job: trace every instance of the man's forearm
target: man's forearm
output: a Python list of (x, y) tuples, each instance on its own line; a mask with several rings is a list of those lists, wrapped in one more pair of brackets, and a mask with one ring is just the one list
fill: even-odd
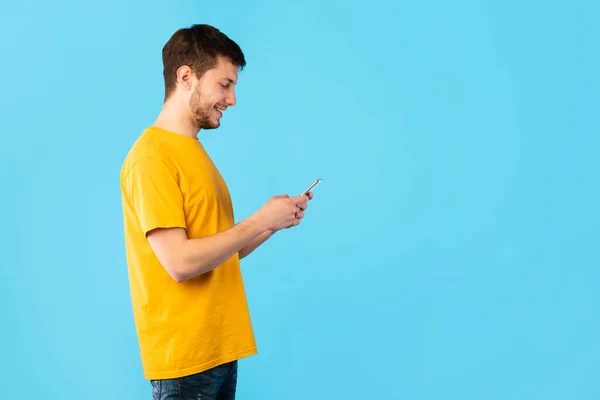
[(262, 229), (253, 220), (246, 220), (228, 230), (208, 237), (197, 239), (190, 239), (186, 241), (181, 252), (180, 264), (180, 279), (184, 280), (207, 272), (217, 267), (246, 246), (255, 242), (269, 232)]
[(242, 248), (239, 252), (239, 258), (241, 259), (247, 256), (271, 237), (275, 232), (271, 230), (269, 230), (264, 232), (251, 242)]

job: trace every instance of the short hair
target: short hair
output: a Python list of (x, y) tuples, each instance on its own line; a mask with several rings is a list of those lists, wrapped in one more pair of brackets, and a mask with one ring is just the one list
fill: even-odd
[(226, 57), (241, 70), (246, 66), (245, 57), (239, 45), (215, 27), (205, 24), (195, 24), (187, 28), (183, 28), (176, 31), (162, 49), (163, 73), (165, 85), (165, 101), (175, 89), (177, 77), (177, 69), (183, 65), (189, 66), (196, 76), (200, 79), (206, 71), (216, 66), (218, 56)]

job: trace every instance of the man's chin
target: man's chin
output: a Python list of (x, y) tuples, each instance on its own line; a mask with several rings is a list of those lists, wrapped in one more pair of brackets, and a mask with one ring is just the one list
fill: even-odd
[(210, 121), (204, 121), (200, 124), (199, 125), (201, 130), (209, 130), (216, 129), (220, 127), (220, 121), (218, 120), (214, 120)]
[(206, 124), (208, 125), (201, 129), (207, 130), (211, 130), (216, 129), (220, 127), (220, 123), (218, 120), (216, 123)]

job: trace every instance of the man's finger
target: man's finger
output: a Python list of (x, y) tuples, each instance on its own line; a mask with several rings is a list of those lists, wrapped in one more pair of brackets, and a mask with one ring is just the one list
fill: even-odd
[(301, 195), (292, 199), (294, 203), (295, 204), (297, 205), (301, 203), (305, 203), (309, 200), (309, 196), (307, 195)]

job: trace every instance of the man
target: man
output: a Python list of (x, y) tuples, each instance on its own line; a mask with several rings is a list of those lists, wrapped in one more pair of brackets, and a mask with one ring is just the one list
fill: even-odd
[(299, 224), (312, 194), (290, 198), (286, 195), (275, 196), (249, 217), (236, 224), (229, 192), (223, 178), (198, 139), (199, 130), (218, 128), (224, 111), (236, 103), (234, 90), (240, 70), (245, 66), (245, 58), (239, 46), (216, 28), (206, 25), (196, 25), (176, 32), (163, 48), (165, 91), (164, 105), (156, 121), (141, 134), (126, 157), (121, 172), (121, 183), (126, 249), (133, 309), (145, 378), (152, 382), (153, 399), (235, 399), (238, 359), (257, 353), (240, 270), (240, 259), (248, 255), (276, 232)]

